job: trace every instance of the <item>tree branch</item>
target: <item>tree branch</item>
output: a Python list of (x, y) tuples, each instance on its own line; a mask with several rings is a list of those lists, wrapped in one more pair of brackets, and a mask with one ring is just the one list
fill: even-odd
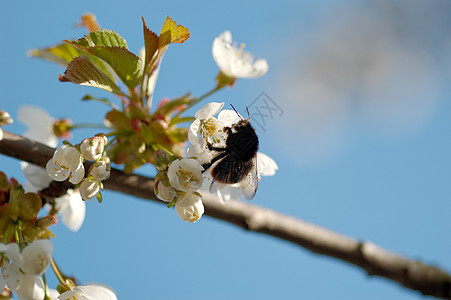
[[(412, 261), (389, 252), (369, 242), (362, 242), (288, 216), (258, 206), (236, 201), (230, 201), (225, 204), (220, 203), (214, 195), (208, 195), (203, 198), (206, 215), (234, 224), (247, 230), (263, 233), (272, 236), (294, 243), (312, 252), (340, 259), (363, 269), (370, 275), (380, 276), (396, 282), (408, 288), (419, 291), (423, 294), (445, 299), (451, 299), (451, 276), (437, 267), (425, 265), (417, 261)], [(0, 144), (0, 153), (43, 167), (52, 156), (55, 149), (8, 132), (4, 132), (4, 137)], [(126, 174), (119, 170), (113, 168), (109, 179), (104, 182), (105, 188), (141, 198), (163, 203), (156, 198), (153, 191), (155, 183), (153, 179), (143, 176), (131, 174)], [(59, 186), (67, 187), (67, 182)]]

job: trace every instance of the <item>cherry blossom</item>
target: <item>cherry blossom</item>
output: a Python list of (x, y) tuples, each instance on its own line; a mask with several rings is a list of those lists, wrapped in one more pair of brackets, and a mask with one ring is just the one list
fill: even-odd
[(236, 43), (232, 44), (232, 35), (230, 31), (225, 31), (215, 39), (212, 46), (212, 51), (213, 57), (221, 72), (230, 77), (235, 78), (256, 78), (265, 74), (268, 70), (268, 65), (265, 59), (258, 59), (254, 61), (253, 56), (248, 52), (244, 51), (244, 44), (242, 44), (240, 48), (237, 48)]
[(204, 207), (200, 196), (196, 193), (188, 192), (177, 199), (175, 206), (175, 210), (178, 216), (184, 221), (192, 223), (196, 222), (200, 219), (204, 212)]

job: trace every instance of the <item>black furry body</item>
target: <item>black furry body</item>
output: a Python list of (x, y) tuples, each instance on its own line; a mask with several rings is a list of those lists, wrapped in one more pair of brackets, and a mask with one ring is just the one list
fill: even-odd
[(219, 161), (212, 169), (211, 174), (215, 181), (226, 184), (233, 184), (244, 180), (251, 170), (256, 167), (256, 156), (259, 146), (258, 138), (255, 130), (247, 120), (243, 119), (230, 127), (225, 127), (224, 131), (227, 135), (226, 144), (225, 148), (216, 147), (208, 143), (208, 149), (220, 152), (211, 162), (203, 165), (205, 171), (212, 166), (215, 162)]

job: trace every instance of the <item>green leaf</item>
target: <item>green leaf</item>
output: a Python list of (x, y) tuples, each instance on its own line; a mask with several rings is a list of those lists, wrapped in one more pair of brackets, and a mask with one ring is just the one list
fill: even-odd
[(178, 117), (171, 119), (171, 121), (169, 122), (169, 126), (171, 126), (179, 123), (190, 122), (192, 123), (195, 119), (195, 117)]
[(113, 47), (117, 47), (128, 48), (125, 39), (123, 38), (117, 33), (112, 30), (102, 29), (94, 31), (77, 40), (72, 41), (66, 40), (64, 41), (71, 44), (80, 49), (86, 49), (91, 48), (96, 46)]
[(96, 197), (96, 198), (99, 204), (100, 203), (101, 203), (103, 199), (101, 192), (99, 190), (99, 192)]
[(67, 66), (67, 65), (72, 59), (85, 53), (85, 52), (76, 48), (72, 44), (63, 43), (52, 47), (37, 49), (33, 49), (28, 52), (28, 56), (33, 57), (41, 58), (49, 61), (54, 62), (63, 66)]
[(166, 19), (163, 25), (162, 29), (160, 33), (159, 44), (159, 48), (162, 48), (172, 43), (182, 43), (186, 41), (190, 36), (189, 29), (181, 25), (177, 25), (175, 21), (173, 21), (170, 17), (166, 17)]
[(188, 128), (176, 128), (169, 133), (169, 137), (173, 143), (182, 143), (187, 141), (188, 139)]
[(114, 109), (118, 108), (106, 98), (100, 98), (94, 97), (89, 94), (86, 94), (82, 99), (82, 101), (97, 101), (105, 104), (109, 106)]
[[(77, 48), (71, 44), (67, 43), (63, 43), (52, 47), (30, 50), (27, 54), (31, 57), (35, 57), (50, 61), (66, 67), (74, 58), (88, 53), (83, 50)], [(106, 64), (100, 59), (94, 56), (89, 54), (90, 58), (97, 67), (107, 74), (111, 76), (110, 70)]]
[[(132, 132), (132, 128), (130, 124), (130, 120), (125, 113), (116, 109), (113, 109), (106, 114), (105, 119), (111, 122), (112, 123), (114, 128), (120, 131)], [(118, 133), (115, 134), (118, 135)]]
[(111, 47), (98, 46), (94, 47), (85, 49), (89, 53), (99, 58), (108, 63), (118, 76), (129, 88), (133, 88), (139, 84), (141, 78), (143, 65), (142, 61), (134, 54), (126, 49), (121, 47)]
[(150, 130), (149, 126), (144, 123), (143, 122), (141, 127), (143, 136), (143, 137), (145, 141), (148, 145), (152, 143), (153, 139), (153, 135), (151, 130)]
[(146, 70), (146, 72), (149, 66), (151, 61), (159, 47), (159, 39), (158, 35), (154, 32), (148, 29), (148, 28), (143, 17), (142, 16), (143, 26), (144, 41), (145, 47), (145, 57), (144, 70)]
[(82, 55), (73, 59), (69, 64), (63, 76), (62, 77), (60, 73), (59, 80), (62, 82), (71, 82), (76, 84), (101, 88), (119, 95), (125, 95), (109, 76), (99, 69), (91, 60), (88, 55)]
[(136, 55), (124, 48), (118, 47), (95, 47), (88, 49), (88, 52), (102, 59), (109, 64), (118, 76), (129, 88), (133, 88), (139, 84), (141, 77), (143, 68), (143, 64), (141, 60)]

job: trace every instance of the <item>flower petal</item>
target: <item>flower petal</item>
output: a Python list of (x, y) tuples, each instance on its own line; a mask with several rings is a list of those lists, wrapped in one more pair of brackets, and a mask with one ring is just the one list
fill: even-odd
[(57, 137), (53, 134), (53, 125), (54, 119), (44, 110), (38, 107), (32, 106), (21, 106), (18, 111), (18, 119), (21, 123), (25, 124), (28, 128), (23, 134), (24, 137), (30, 138), (47, 145), (52, 147), (56, 146), (58, 141)]
[(277, 169), (278, 171), (278, 166), (274, 160), (270, 157), (264, 153), (258, 152), (257, 155), (257, 161), (258, 171), (260, 175), (265, 176), (271, 176), (275, 175), (276, 171)]
[(69, 189), (65, 195), (61, 197), (55, 198), (56, 208), (61, 216), (62, 223), (72, 231), (77, 232), (81, 227), (84, 221), (85, 216), (86, 212), (86, 206), (85, 201), (82, 200), (80, 193), (78, 190)]
[(50, 178), (56, 181), (63, 181), (67, 179), (70, 173), (70, 171), (69, 170), (61, 169), (60, 165), (52, 158), (47, 162), (46, 167), (47, 174), (51, 177)]
[(207, 119), (212, 116), (216, 115), (223, 107), (224, 106), (224, 102), (219, 103), (217, 102), (211, 102), (204, 105), (204, 106), (195, 113), (195, 117), (198, 118), (203, 119)]

